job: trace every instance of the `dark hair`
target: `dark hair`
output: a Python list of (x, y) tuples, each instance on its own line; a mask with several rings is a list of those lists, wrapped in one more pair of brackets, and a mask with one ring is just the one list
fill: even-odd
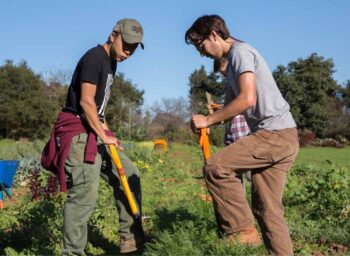
[(225, 22), (220, 16), (216, 15), (205, 15), (198, 18), (186, 32), (185, 35), (185, 42), (188, 44), (192, 44), (207, 39), (210, 35), (212, 31), (214, 31), (224, 40), (225, 40), (230, 37), (230, 33), (225, 23)]

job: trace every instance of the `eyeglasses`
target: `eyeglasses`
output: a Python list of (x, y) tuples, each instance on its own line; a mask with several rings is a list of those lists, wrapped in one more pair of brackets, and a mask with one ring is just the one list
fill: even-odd
[(199, 52), (201, 56), (204, 56), (204, 41), (208, 38), (205, 38), (199, 41), (199, 42), (195, 44), (195, 46)]

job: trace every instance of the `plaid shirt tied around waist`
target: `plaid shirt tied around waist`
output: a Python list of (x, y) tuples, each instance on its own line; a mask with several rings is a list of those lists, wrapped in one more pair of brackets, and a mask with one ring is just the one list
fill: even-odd
[(249, 134), (250, 133), (250, 129), (247, 124), (245, 120), (244, 115), (236, 115), (232, 120), (231, 124), (226, 128), (225, 133), (224, 141), (225, 145), (228, 145), (232, 143)]

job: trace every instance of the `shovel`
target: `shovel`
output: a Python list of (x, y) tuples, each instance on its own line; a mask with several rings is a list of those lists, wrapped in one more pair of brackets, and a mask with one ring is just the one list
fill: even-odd
[(202, 149), (204, 157), (204, 160), (207, 161), (210, 157), (210, 147), (209, 140), (207, 132), (207, 128), (201, 128), (199, 132), (199, 143)]
[[(210, 157), (210, 145), (208, 135), (207, 128), (200, 128), (202, 129), (198, 129), (199, 137), (199, 143), (202, 149), (204, 156), (204, 160), (207, 161)], [(212, 96), (210, 93), (206, 92), (207, 103), (209, 104), (213, 104)], [(209, 109), (209, 114), (213, 114), (214, 113), (213, 109)]]
[(130, 206), (132, 212), (136, 219), (137, 218), (138, 218), (140, 213), (137, 206), (133, 196), (131, 192), (129, 184), (123, 168), (118, 154), (115, 145), (111, 144), (110, 143), (109, 147), (113, 161), (116, 166), (122, 185), (124, 192)]

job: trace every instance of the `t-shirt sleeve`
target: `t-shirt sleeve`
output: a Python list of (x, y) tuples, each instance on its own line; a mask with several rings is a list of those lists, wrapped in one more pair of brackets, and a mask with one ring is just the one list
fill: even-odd
[(99, 61), (96, 56), (97, 55), (92, 54), (88, 54), (82, 59), (81, 66), (81, 74), (80, 81), (82, 82), (86, 82), (97, 85), (98, 83), (101, 72), (101, 66)]
[(232, 57), (233, 70), (236, 77), (238, 78), (238, 76), (245, 72), (251, 72), (255, 73), (255, 57), (253, 53), (250, 49), (246, 48), (239, 48), (241, 49), (237, 49)]

